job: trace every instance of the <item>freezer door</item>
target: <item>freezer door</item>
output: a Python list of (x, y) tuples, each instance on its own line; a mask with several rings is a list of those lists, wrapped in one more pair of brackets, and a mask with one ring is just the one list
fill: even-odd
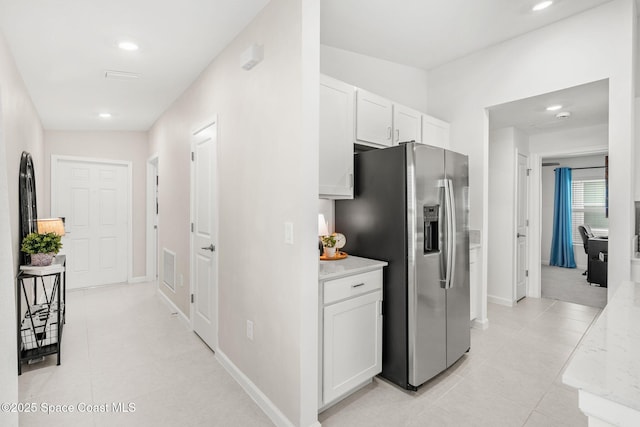
[(444, 149), (417, 144), (407, 144), (407, 190), (408, 208), (407, 212), (408, 250), (408, 323), (409, 345), (409, 383), (416, 387), (446, 369), (446, 292), (444, 288), (446, 267), (443, 261), (443, 249), (446, 245), (444, 202)]
[(455, 248), (455, 253), (452, 258), (454, 263), (451, 282), (446, 292), (446, 307), (447, 351), (447, 368), (457, 361), (470, 347), (470, 301), (469, 278), (469, 244), (468, 221), (469, 212), (468, 193), (468, 160), (467, 156), (449, 151), (445, 151), (444, 157), (446, 177), (449, 184), (452, 197), (451, 203), (454, 209), (453, 217), (455, 222), (453, 243)]

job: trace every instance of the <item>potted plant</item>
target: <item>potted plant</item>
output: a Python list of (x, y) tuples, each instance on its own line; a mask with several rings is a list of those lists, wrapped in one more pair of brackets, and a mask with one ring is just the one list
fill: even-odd
[(55, 233), (47, 233), (43, 234), (35, 233), (29, 233), (23, 240), (21, 248), (21, 251), (31, 255), (31, 265), (38, 266), (46, 266), (51, 264), (53, 259), (54, 255), (58, 253), (62, 246), (61, 240), (61, 236)]
[(323, 245), (325, 258), (326, 257), (331, 258), (335, 257), (336, 253), (336, 240), (334, 235), (328, 235), (324, 236), (321, 236), (321, 240)]

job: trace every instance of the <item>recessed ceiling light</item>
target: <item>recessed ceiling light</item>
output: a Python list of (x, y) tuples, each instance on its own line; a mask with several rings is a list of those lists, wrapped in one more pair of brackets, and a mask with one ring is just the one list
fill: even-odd
[(567, 111), (563, 111), (556, 114), (556, 118), (561, 119), (566, 119), (570, 117), (571, 115), (571, 113)]
[(123, 50), (130, 51), (135, 51), (139, 49), (139, 47), (136, 43), (129, 41), (122, 41), (118, 43), (118, 47)]
[(104, 113), (99, 113), (98, 116), (103, 119), (110, 119), (112, 117), (111, 113), (103, 112)]
[(553, 105), (546, 108), (547, 111), (556, 111), (561, 109), (562, 107), (562, 105)]
[(540, 11), (547, 8), (553, 4), (553, 1), (549, 0), (547, 1), (543, 1), (533, 6), (532, 11)]

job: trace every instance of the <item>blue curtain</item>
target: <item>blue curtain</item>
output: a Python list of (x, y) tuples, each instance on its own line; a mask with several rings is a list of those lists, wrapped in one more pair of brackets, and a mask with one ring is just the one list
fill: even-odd
[(554, 211), (553, 232), (550, 261), (550, 265), (571, 268), (576, 268), (573, 249), (572, 228), (572, 215), (571, 211), (572, 201), (572, 174), (570, 168), (557, 168), (555, 172), (555, 198)]

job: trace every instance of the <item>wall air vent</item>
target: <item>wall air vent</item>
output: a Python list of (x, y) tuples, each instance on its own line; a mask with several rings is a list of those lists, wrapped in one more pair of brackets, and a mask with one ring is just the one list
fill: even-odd
[(163, 247), (163, 261), (162, 280), (165, 285), (171, 289), (175, 291), (176, 277), (175, 262), (176, 264), (176, 254), (173, 252)]
[(104, 75), (105, 79), (110, 80), (128, 80), (130, 81), (137, 80), (141, 77), (139, 73), (135, 73), (122, 71), (112, 70), (106, 70)]

